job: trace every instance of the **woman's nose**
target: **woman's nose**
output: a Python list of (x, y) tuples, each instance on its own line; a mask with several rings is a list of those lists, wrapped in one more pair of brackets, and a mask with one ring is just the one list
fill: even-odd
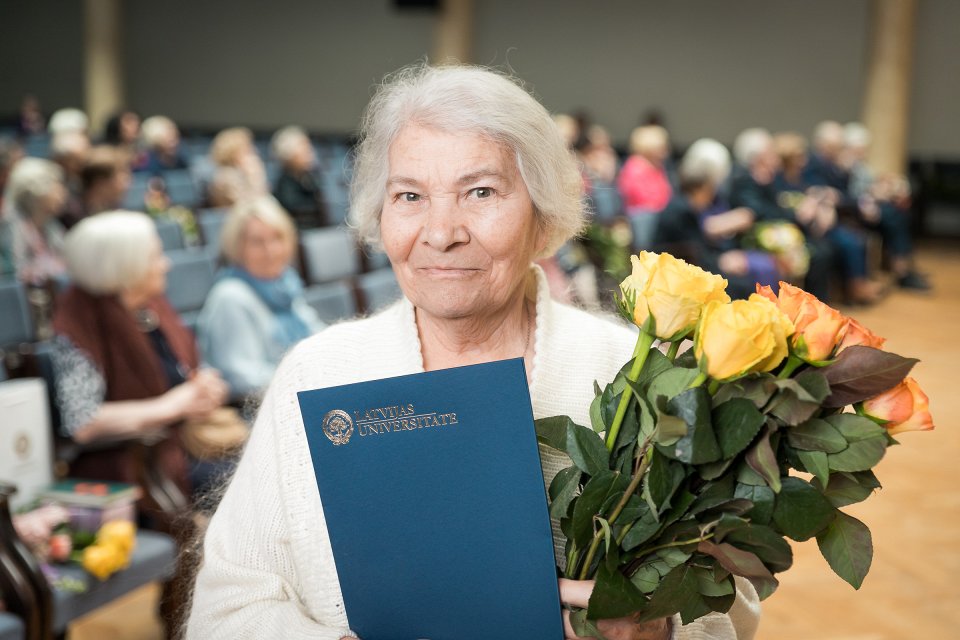
[(469, 233), (465, 225), (463, 213), (455, 196), (432, 199), (426, 218), (424, 230), (424, 241), (435, 249), (442, 251), (447, 250), (459, 244), (463, 244), (469, 240)]

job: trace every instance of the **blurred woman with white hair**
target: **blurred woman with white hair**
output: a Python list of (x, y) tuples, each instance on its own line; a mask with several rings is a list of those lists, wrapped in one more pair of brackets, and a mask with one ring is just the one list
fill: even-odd
[(64, 250), (72, 285), (58, 297), (53, 326), (57, 334), (53, 359), (62, 435), (80, 443), (105, 442), (104, 447), (81, 455), (71, 463), (70, 476), (111, 481), (136, 482), (134, 465), (128, 451), (109, 442), (154, 434), (166, 438), (159, 451), (161, 466), (188, 496), (190, 489), (190, 471), (176, 430), (166, 431), (187, 418), (203, 418), (225, 403), (227, 386), (215, 370), (201, 367), (194, 336), (184, 325), (164, 295), (169, 264), (153, 222), (146, 214), (115, 210), (81, 220), (67, 235)]
[(293, 218), (298, 229), (302, 230), (324, 226), (329, 223), (326, 204), (316, 171), (317, 159), (312, 145), (305, 131), (301, 127), (291, 126), (279, 130), (273, 137), (271, 145), (272, 152), (279, 162), (281, 170), (273, 190), (274, 196), (280, 204)]
[(209, 293), (198, 321), (198, 338), (205, 361), (219, 370), (230, 386), (232, 396), (237, 399), (250, 395), (259, 395), (269, 382), (282, 357), (291, 346), (325, 326), (304, 299), (302, 281), (291, 265), (296, 253), (296, 230), (291, 219), (272, 197), (265, 196), (237, 204), (226, 219), (221, 236), (221, 251), (228, 264)]
[(731, 161), (729, 151), (716, 140), (704, 138), (696, 141), (689, 147), (679, 166), (680, 188), (660, 215), (654, 241), (655, 250), (669, 252), (707, 270), (723, 275), (728, 281), (727, 291), (732, 298), (746, 298), (754, 292), (757, 283), (777, 288), (781, 276), (771, 255), (759, 251), (746, 251), (740, 248), (739, 237), (750, 230), (754, 222), (754, 214), (749, 208), (741, 207), (732, 209), (717, 201), (717, 191), (730, 173)]
[(180, 151), (180, 132), (174, 121), (165, 116), (155, 115), (144, 120), (140, 126), (140, 133), (147, 151), (147, 160), (138, 166), (136, 170), (155, 174), (170, 170), (184, 169), (188, 168), (188, 162)]
[[(298, 344), (278, 367), (237, 470), (208, 528), (187, 631), (187, 638), (323, 638), (331, 640), (353, 637), (339, 582), (349, 568), (335, 563), (296, 397), (298, 391), (512, 358), (524, 359), (534, 417), (564, 414), (587, 425), (594, 380), (611, 380), (632, 352), (636, 334), (627, 327), (551, 300), (543, 271), (533, 262), (554, 252), (583, 227), (582, 182), (578, 167), (548, 112), (513, 79), (480, 67), (417, 65), (388, 78), (366, 109), (353, 177), (351, 221), (363, 239), (386, 249), (404, 297), (372, 317), (334, 325)], [(684, 627), (678, 617), (638, 623), (631, 617), (596, 622), (606, 637), (653, 640), (751, 637), (759, 614), (756, 593), (748, 583), (738, 583), (741, 590), (728, 614), (709, 614)], [(589, 581), (559, 580), (560, 601), (571, 606), (585, 606), (594, 584)], [(570, 461), (564, 453), (545, 447), (540, 449), (541, 470), (547, 486)], [(564, 537), (554, 520), (554, 542), (558, 563), (565, 566)], [(565, 637), (576, 639), (566, 611)], [(464, 584), (464, 598), (469, 598), (471, 584)]]
[(10, 172), (3, 196), (3, 210), (0, 219), (0, 273), (14, 274), (20, 280), (31, 285), (42, 286), (51, 280), (62, 278), (66, 270), (62, 257), (64, 229), (57, 217), (65, 203), (67, 196), (63, 171), (56, 163), (43, 159), (28, 157), (17, 161)]

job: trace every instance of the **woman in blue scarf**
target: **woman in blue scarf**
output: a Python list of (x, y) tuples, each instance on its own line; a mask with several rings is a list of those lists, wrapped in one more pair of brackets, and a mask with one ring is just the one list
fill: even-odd
[(238, 204), (230, 213), (222, 232), (221, 249), (228, 264), (223, 270), (207, 298), (198, 321), (198, 338), (205, 362), (220, 370), (229, 385), (233, 399), (259, 394), (273, 376), (274, 370), (285, 352), (295, 343), (324, 327), (304, 298), (301, 280), (291, 265), (297, 245), (295, 228), (289, 216), (272, 197), (267, 196)]

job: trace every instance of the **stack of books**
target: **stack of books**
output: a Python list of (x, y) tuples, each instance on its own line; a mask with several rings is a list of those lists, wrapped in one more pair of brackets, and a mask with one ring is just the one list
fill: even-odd
[(40, 491), (38, 495), (39, 502), (47, 504), (52, 503), (61, 505), (67, 509), (70, 515), (71, 527), (78, 532), (95, 533), (103, 523), (118, 520), (136, 522), (136, 501), (140, 498), (141, 492), (139, 487), (130, 484), (94, 481), (79, 479), (66, 479), (55, 483)]

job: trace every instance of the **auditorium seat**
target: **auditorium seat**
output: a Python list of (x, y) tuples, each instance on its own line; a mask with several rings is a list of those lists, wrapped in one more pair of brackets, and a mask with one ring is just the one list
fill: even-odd
[(166, 171), (162, 175), (170, 204), (174, 206), (182, 206), (192, 209), (199, 203), (199, 195), (197, 187), (191, 174), (190, 170), (186, 169)]
[(164, 251), (168, 251), (184, 249), (185, 243), (182, 230), (179, 224), (172, 220), (156, 218), (154, 222), (163, 247)]
[(194, 329), (197, 318), (207, 296), (215, 281), (215, 257), (204, 251), (196, 249), (182, 249), (184, 250), (166, 252), (172, 265), (167, 275), (167, 297), (187, 327)]
[(350, 318), (356, 315), (356, 303), (353, 290), (345, 280), (331, 283), (307, 286), (304, 290), (304, 297), (306, 301), (317, 313), (321, 320), (327, 323), (333, 323), (340, 320)]
[(210, 254), (218, 257), (220, 248), (220, 242), (222, 229), (228, 213), (228, 209), (224, 208), (210, 208), (208, 209), (201, 209), (197, 214), (197, 222), (199, 226), (200, 234), (205, 250)]
[(395, 275), (391, 268), (385, 268), (363, 274), (356, 278), (357, 286), (363, 301), (363, 311), (367, 314), (374, 313), (400, 298), (402, 294)]
[(307, 282), (311, 284), (320, 284), (356, 275), (360, 270), (360, 256), (357, 250), (353, 234), (346, 227), (338, 226), (319, 229), (313, 229), (302, 232), (300, 240)]
[(34, 339), (34, 332), (27, 298), (23, 285), (18, 281), (9, 279), (0, 281), (0, 349), (7, 347), (16, 347), (23, 343), (28, 343)]

